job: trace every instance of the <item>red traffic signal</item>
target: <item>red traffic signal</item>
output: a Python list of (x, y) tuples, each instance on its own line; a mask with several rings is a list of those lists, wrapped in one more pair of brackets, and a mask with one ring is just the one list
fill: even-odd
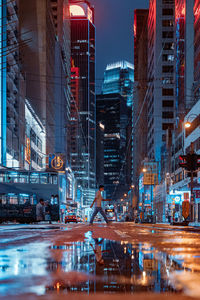
[(191, 172), (196, 171), (197, 171), (199, 167), (200, 169), (200, 155), (193, 153), (192, 154), (182, 155), (179, 156), (179, 158), (181, 161), (179, 164), (180, 167), (184, 168), (189, 171)]
[(180, 161), (179, 166), (188, 170), (188, 166), (189, 168), (188, 164), (187, 155), (180, 155), (179, 157)]

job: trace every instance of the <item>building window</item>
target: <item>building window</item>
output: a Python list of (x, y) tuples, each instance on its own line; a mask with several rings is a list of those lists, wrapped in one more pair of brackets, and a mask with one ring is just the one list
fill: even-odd
[(174, 36), (173, 31), (166, 31), (162, 32), (162, 38), (173, 38)]
[(172, 77), (163, 77), (162, 79), (162, 83), (165, 84), (174, 84), (174, 78)]
[(174, 48), (174, 43), (173, 42), (171, 43), (164, 43), (163, 46), (163, 50), (173, 50)]
[(162, 90), (162, 95), (165, 96), (173, 96), (174, 95), (174, 91), (173, 88), (168, 88), (170, 89), (164, 88)]
[(164, 61), (174, 61), (174, 55), (168, 54), (163, 54), (162, 59)]
[(162, 67), (162, 72), (165, 73), (173, 73), (174, 69), (174, 67), (170, 65), (171, 66), (167, 65)]
[(162, 15), (165, 16), (169, 15), (173, 16), (173, 9), (169, 8), (164, 8), (162, 11)]
[(172, 123), (163, 123), (162, 126), (162, 130), (166, 130), (169, 129), (173, 130), (174, 124)]
[(167, 119), (172, 119), (174, 117), (173, 112), (162, 112), (162, 118)]
[(174, 101), (172, 100), (165, 100), (162, 102), (162, 106), (165, 107), (173, 107), (174, 105)]
[(174, 24), (173, 20), (163, 20), (162, 22), (162, 26), (165, 27), (173, 27), (174, 25)]

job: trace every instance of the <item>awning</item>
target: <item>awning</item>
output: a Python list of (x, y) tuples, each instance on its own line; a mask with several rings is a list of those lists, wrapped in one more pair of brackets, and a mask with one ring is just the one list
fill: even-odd
[(2, 183), (0, 183), (0, 192), (1, 196), (3, 194), (13, 193), (14, 194), (24, 194), (24, 193), (28, 194), (32, 194), (32, 193), (24, 191), (10, 184)]

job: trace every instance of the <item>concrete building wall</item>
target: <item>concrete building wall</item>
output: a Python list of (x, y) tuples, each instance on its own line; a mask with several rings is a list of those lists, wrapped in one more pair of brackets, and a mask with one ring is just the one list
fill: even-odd
[(19, 7), (20, 25), (20, 32), (26, 45), (21, 49), (22, 65), (26, 83), (26, 97), (30, 102), (36, 114), (45, 126), (46, 127), (47, 141), (46, 145), (47, 149), (47, 153), (54, 153), (54, 99), (54, 77), (55, 55), (55, 30), (51, 13), (51, 10), (49, 1), (28, 1), (22, 0)]

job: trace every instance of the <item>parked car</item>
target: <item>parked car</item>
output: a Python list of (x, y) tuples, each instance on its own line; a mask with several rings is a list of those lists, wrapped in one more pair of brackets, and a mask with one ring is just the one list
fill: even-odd
[(73, 213), (69, 213), (69, 214), (65, 216), (65, 224), (70, 222), (74, 222), (77, 223), (78, 221), (76, 215)]

